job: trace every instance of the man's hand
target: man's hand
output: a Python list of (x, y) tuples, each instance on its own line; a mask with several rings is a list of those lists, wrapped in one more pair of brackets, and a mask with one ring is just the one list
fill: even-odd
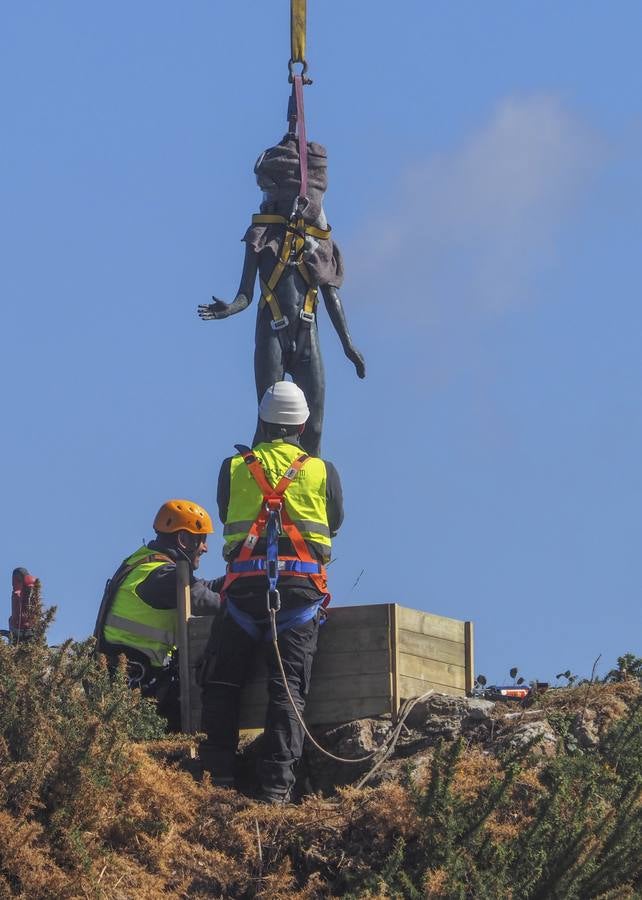
[(361, 379), (365, 378), (366, 370), (365, 361), (361, 353), (356, 348), (351, 345), (345, 348), (345, 356), (354, 364), (358, 377)]
[(199, 317), (203, 320), (211, 320), (224, 319), (231, 315), (230, 305), (221, 300), (212, 297), (213, 302), (210, 304), (199, 305), (197, 310)]

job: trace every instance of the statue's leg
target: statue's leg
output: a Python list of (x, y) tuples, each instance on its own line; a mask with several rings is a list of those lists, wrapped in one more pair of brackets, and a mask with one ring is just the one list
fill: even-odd
[[(277, 333), (270, 328), (270, 318), (265, 309), (260, 311), (257, 320), (255, 336), (254, 368), (257, 397), (259, 403), (267, 389), (276, 382), (283, 380), (285, 373), (283, 353)], [(259, 424), (257, 416), (257, 424), (253, 442), (253, 446), (259, 441)]]
[(301, 438), (301, 444), (308, 454), (319, 457), (320, 451), (324, 411), (325, 389), (325, 379), (323, 363), (316, 324), (311, 325), (309, 339), (309, 346), (302, 354), (291, 373), (293, 380), (304, 392), (310, 411), (310, 415)]

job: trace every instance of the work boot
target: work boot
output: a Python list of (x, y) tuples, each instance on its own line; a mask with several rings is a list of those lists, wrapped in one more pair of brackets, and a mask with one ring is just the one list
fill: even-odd
[(256, 801), (267, 805), (287, 805), (290, 801), (290, 792), (286, 793), (277, 793), (264, 790), (266, 789), (261, 788), (256, 797)]
[(232, 776), (221, 775), (211, 774), (210, 776), (212, 785), (217, 787), (228, 788), (235, 788), (235, 778)]

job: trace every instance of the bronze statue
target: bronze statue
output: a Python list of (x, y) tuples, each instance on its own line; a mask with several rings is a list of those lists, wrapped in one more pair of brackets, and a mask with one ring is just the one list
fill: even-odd
[(265, 151), (258, 159), (254, 170), (264, 199), (243, 239), (246, 245), (243, 271), (236, 298), (229, 304), (214, 297), (211, 304), (198, 306), (198, 313), (202, 320), (222, 319), (242, 311), (251, 303), (258, 271), (262, 293), (256, 321), (254, 364), (257, 397), (259, 401), (270, 385), (284, 379), (286, 372), (304, 392), (310, 409), (310, 417), (300, 441), (310, 455), (319, 455), (324, 411), (325, 379), (316, 321), (317, 291), (321, 291), (325, 306), (347, 357), (354, 365), (359, 378), (365, 378), (365, 359), (352, 343), (338, 289), (343, 282), (343, 263), (339, 249), (332, 239), (323, 208), (323, 198), (327, 185), (327, 156), (325, 148), (313, 142), (307, 143), (308, 184), (305, 198), (300, 197), (298, 144), (295, 135), (289, 132), (279, 144)]

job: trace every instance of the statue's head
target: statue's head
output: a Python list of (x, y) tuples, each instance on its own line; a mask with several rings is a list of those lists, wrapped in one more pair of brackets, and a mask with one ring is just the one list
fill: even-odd
[[(262, 212), (270, 212), (287, 217), (291, 213), (294, 203), (300, 192), (300, 173), (298, 141), (292, 134), (287, 134), (279, 144), (264, 151), (257, 160), (254, 169), (258, 185), (264, 196), (262, 207)], [(309, 202), (304, 214), (305, 220), (311, 223), (318, 221), (322, 211), (324, 193), (327, 188), (327, 153), (324, 147), (314, 142), (308, 142), (308, 185), (307, 198)]]

